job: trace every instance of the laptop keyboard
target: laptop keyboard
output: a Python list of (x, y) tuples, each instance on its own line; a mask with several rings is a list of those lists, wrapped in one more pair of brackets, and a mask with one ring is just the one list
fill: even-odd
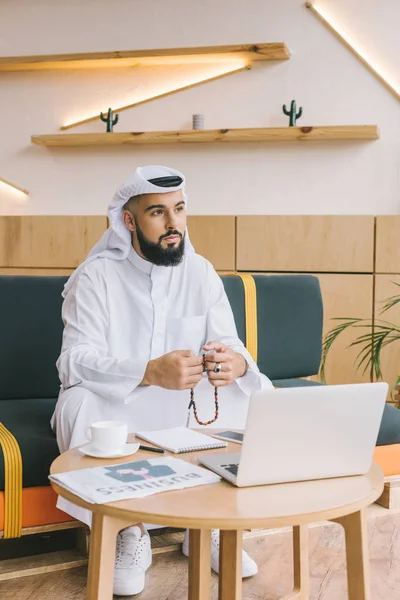
[(233, 463), (235, 464), (225, 464), (220, 466), (223, 468), (224, 468), (233, 475), (236, 476), (237, 476), (238, 468), (239, 464), (237, 463)]

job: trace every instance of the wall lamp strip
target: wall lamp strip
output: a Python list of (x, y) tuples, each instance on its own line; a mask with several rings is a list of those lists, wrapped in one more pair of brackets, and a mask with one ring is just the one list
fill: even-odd
[(24, 195), (28, 195), (29, 193), (29, 191), (21, 187), (20, 187), (13, 183), (5, 179), (0, 177), (0, 182), (8, 186), (17, 191), (26, 194)]
[(331, 30), (340, 41), (351, 50), (356, 57), (367, 67), (369, 71), (386, 86), (399, 101), (400, 99), (400, 89), (395, 86), (381, 71), (378, 67), (374, 65), (374, 61), (369, 57), (365, 53), (362, 49), (358, 47), (356, 42), (351, 39), (335, 25), (332, 22), (328, 16), (316, 5), (310, 2), (306, 2), (305, 6), (315, 15), (327, 28)]
[[(123, 106), (117, 108), (113, 108), (113, 112), (120, 112), (146, 103), (158, 99), (168, 96), (181, 91), (187, 90), (199, 85), (213, 81), (232, 74), (251, 69), (251, 63), (247, 63), (243, 66), (234, 68), (220, 74), (193, 82), (187, 85), (181, 86), (154, 96), (149, 97), (131, 104)], [(65, 130), (84, 124), (95, 121), (99, 119), (99, 114), (85, 119), (62, 126), (59, 130)]]

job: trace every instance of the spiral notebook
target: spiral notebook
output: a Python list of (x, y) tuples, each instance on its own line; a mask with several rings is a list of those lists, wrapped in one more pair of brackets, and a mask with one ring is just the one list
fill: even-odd
[(137, 437), (176, 454), (195, 451), (221, 448), (227, 446), (226, 442), (218, 440), (185, 427), (177, 427), (175, 428), (161, 430), (136, 432)]

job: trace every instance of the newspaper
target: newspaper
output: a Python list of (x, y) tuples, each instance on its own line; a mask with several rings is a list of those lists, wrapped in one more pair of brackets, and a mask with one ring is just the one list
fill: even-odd
[(72, 471), (49, 476), (50, 480), (90, 503), (101, 504), (127, 499), (140, 498), (166, 491), (180, 489), (219, 482), (221, 478), (217, 475), (208, 470), (172, 456), (152, 459)]

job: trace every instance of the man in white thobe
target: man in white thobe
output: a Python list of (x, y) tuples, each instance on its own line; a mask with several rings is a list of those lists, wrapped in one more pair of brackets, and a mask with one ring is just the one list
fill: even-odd
[[(219, 427), (244, 428), (250, 394), (254, 391), (270, 385), (238, 338), (233, 316), (221, 279), (207, 260), (194, 252), (186, 228), (186, 206), (185, 181), (182, 174), (166, 167), (150, 166), (137, 169), (116, 193), (109, 208), (110, 227), (66, 284), (62, 314), (65, 326), (61, 354), (57, 363), (61, 388), (52, 423), (61, 452), (87, 442), (86, 430), (93, 422), (101, 420), (121, 420), (127, 422), (129, 431), (160, 429), (184, 425), (187, 419), (190, 389), (194, 390), (199, 419), (203, 421), (212, 419), (214, 412), (214, 387), (219, 387)], [(150, 538), (142, 524), (124, 530), (118, 535), (114, 588), (114, 594), (131, 595), (143, 591), (146, 570), (151, 564)], [(59, 498), (58, 507), (90, 525), (91, 513)], [(258, 566), (243, 551), (243, 576), (255, 575)], [(218, 573), (219, 535), (213, 531), (212, 567)], [(207, 372), (203, 374), (203, 360), (201, 354), (205, 351), (215, 351), (206, 355)], [(187, 534), (182, 551), (188, 555), (188, 538)], [(221, 370), (214, 370), (218, 362)]]

